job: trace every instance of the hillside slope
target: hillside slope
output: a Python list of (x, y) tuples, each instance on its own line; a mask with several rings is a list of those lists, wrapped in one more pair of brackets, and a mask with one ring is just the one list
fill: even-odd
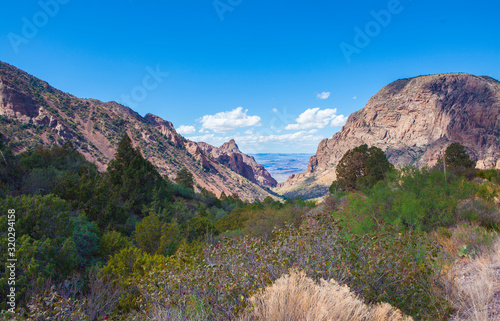
[(241, 152), (233, 139), (228, 142), (224, 143), (219, 149), (206, 143), (198, 142), (198, 146), (205, 152), (212, 156), (220, 163), (230, 168), (234, 171), (248, 178), (254, 183), (265, 186), (276, 187), (277, 182), (264, 167), (263, 165), (256, 162), (253, 156), (247, 155)]
[[(51, 87), (49, 84), (24, 72), (6, 63), (0, 62), (0, 131), (6, 138), (13, 150), (18, 153), (33, 148), (38, 145), (61, 145), (70, 140), (86, 158), (96, 164), (100, 170), (104, 170), (109, 162), (114, 156), (119, 141), (127, 132), (135, 145), (140, 147), (145, 157), (155, 165), (161, 174), (173, 179), (179, 170), (186, 167), (194, 176), (198, 189), (204, 188), (219, 195), (223, 192), (227, 195), (235, 193), (245, 200), (262, 199), (273, 194), (267, 189), (274, 183), (256, 178), (252, 172), (244, 176), (233, 170), (199, 147), (197, 143), (187, 140), (178, 134), (171, 123), (150, 113), (143, 117), (129, 108), (114, 102), (103, 102), (93, 99), (81, 99)], [(206, 150), (207, 144), (202, 144)]]
[(328, 187), (335, 178), (335, 166), (346, 151), (362, 144), (374, 145), (384, 150), (390, 162), (398, 166), (409, 164), (421, 167), (434, 165), (450, 142), (458, 142), (465, 146), (472, 157), (477, 161), (477, 168), (500, 168), (500, 82), (490, 77), (479, 77), (468, 74), (450, 74), (432, 75), (398, 80), (384, 87), (370, 99), (364, 108), (350, 115), (345, 126), (330, 139), (325, 139), (320, 142), (316, 154), (310, 158), (307, 170), (303, 173), (290, 177), (287, 182), (280, 184), (276, 191), (289, 197), (299, 195), (310, 197), (321, 196), (327, 192)]

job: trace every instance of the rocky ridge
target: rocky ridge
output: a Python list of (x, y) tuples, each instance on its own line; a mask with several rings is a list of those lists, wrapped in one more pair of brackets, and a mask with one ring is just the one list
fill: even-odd
[(10, 147), (17, 153), (34, 148), (39, 145), (61, 145), (69, 141), (90, 161), (96, 164), (100, 170), (104, 170), (114, 155), (119, 142), (125, 133), (129, 135), (135, 145), (140, 147), (144, 156), (154, 164), (161, 174), (173, 179), (179, 170), (185, 167), (193, 174), (198, 189), (204, 188), (219, 195), (223, 192), (227, 195), (235, 193), (245, 200), (263, 199), (268, 196), (275, 196), (268, 188), (274, 185), (268, 172), (247, 160), (251, 157), (231, 149), (210, 147), (214, 150), (218, 150), (216, 158), (206, 150), (210, 145), (187, 140), (176, 132), (172, 123), (150, 113), (143, 117), (129, 108), (114, 102), (103, 102), (93, 99), (81, 99), (53, 88), (47, 83), (5, 63), (0, 62), (0, 131), (7, 140)]
[(254, 158), (241, 152), (233, 139), (228, 142), (224, 143), (221, 147), (217, 148), (206, 143), (201, 142), (197, 144), (203, 151), (209, 154), (220, 163), (223, 164), (239, 174), (247, 178), (251, 181), (262, 186), (275, 187), (277, 186), (277, 182), (262, 165), (256, 162)]
[(328, 187), (335, 178), (335, 166), (342, 156), (350, 149), (363, 144), (374, 145), (384, 150), (390, 162), (398, 166), (410, 164), (418, 167), (434, 165), (451, 142), (458, 142), (465, 146), (472, 158), (477, 160), (477, 168), (500, 168), (500, 82), (490, 77), (480, 77), (467, 74), (456, 73), (450, 74), (430, 75), (398, 80), (386, 86), (370, 99), (364, 108), (350, 115), (345, 126), (331, 138), (321, 141), (314, 156), (310, 159), (307, 170), (303, 173), (291, 176), (288, 181), (279, 185), (276, 191), (289, 196), (301, 195), (308, 197), (315, 197), (323, 195), (327, 192)]

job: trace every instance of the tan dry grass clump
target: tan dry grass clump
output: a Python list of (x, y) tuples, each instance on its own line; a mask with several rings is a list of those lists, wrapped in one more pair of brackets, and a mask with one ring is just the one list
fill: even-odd
[(346, 286), (341, 286), (334, 280), (327, 281), (323, 280), (318, 284), (302, 272), (298, 273), (293, 271), (288, 275), (284, 275), (271, 286), (250, 299), (252, 309), (246, 313), (242, 320), (248, 321), (261, 320), (275, 320), (292, 321), (296, 320), (325, 321), (329, 320), (342, 321), (397, 321), (402, 320), (407, 321), (414, 320), (410, 317), (404, 316), (399, 310), (386, 303), (374, 305), (367, 305), (361, 300)]
[(499, 273), (500, 267), (500, 237), (490, 251), (485, 253), (481, 256), (470, 259), (465, 259), (461, 262), (456, 264), (447, 274), (447, 282), (448, 286), (449, 300), (457, 311), (451, 320), (483, 321), (492, 320), (500, 320), (499, 310), (500, 303), (497, 297), (495, 300), (495, 294), (500, 291)]

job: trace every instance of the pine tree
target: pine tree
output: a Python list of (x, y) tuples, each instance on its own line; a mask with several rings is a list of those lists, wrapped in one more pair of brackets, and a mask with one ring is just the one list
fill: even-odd
[(471, 160), (469, 155), (468, 155), (464, 146), (459, 143), (455, 142), (448, 146), (445, 152), (445, 156), (446, 166), (452, 168), (457, 168), (461, 167), (466, 168), (475, 168), (475, 162)]
[(175, 182), (185, 188), (192, 190), (194, 190), (194, 182), (192, 173), (187, 170), (186, 168), (182, 168), (177, 174), (175, 180)]
[(110, 163), (108, 168), (109, 180), (111, 185), (118, 200), (124, 203), (125, 207), (137, 215), (141, 215), (142, 208), (152, 202), (154, 197), (155, 189), (165, 185), (166, 183), (161, 176), (152, 163), (147, 160), (143, 157), (139, 148), (133, 148), (131, 139), (126, 134), (120, 143), (114, 159)]

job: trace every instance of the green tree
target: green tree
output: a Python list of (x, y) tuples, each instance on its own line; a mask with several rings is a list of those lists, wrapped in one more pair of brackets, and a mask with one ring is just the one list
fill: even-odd
[(175, 219), (174, 220), (166, 225), (165, 231), (161, 238), (163, 238), (162, 243), (166, 248), (166, 253), (167, 255), (171, 255), (175, 253), (175, 252), (179, 246), (181, 239), (181, 228), (180, 226)]
[(219, 207), (221, 206), (221, 202), (214, 193), (213, 193), (209, 191), (204, 188), (202, 188), (200, 192), (200, 193), (203, 198), (203, 202), (209, 207), (215, 206)]
[[(67, 202), (54, 195), (37, 196), (29, 196), (24, 195), (17, 197), (8, 196), (4, 199), (0, 199), (0, 226), (6, 227), (0, 230), (0, 254), (0, 265), (6, 266), (7, 262), (8, 244), (8, 213), (15, 209), (16, 256), (18, 260), (16, 264), (16, 287), (20, 303), (24, 302), (25, 294), (28, 288), (40, 287), (47, 281), (60, 282), (67, 278), (76, 266), (77, 250), (72, 237), (73, 223), (70, 217), (70, 207)], [(0, 296), (5, 297), (8, 279), (8, 275), (0, 272)], [(0, 302), (0, 309), (5, 308)]]
[(163, 237), (166, 233), (166, 224), (161, 222), (159, 218), (156, 214), (153, 214), (143, 218), (141, 222), (137, 224), (135, 232), (135, 237), (138, 247), (148, 253), (152, 254), (156, 253), (159, 254), (163, 254), (166, 250), (165, 238)]
[(77, 263), (80, 269), (83, 269), (92, 265), (96, 260), (96, 255), (99, 249), (99, 242), (98, 231), (94, 224), (88, 221), (87, 216), (81, 215), (73, 219), (74, 225), (75, 226), (72, 239), (76, 247), (77, 255)]
[(142, 208), (153, 201), (155, 188), (161, 186), (166, 183), (156, 169), (153, 164), (143, 157), (139, 148), (133, 148), (131, 139), (126, 134), (120, 143), (115, 156), (115, 159), (111, 161), (108, 168), (109, 180), (115, 195), (118, 201), (123, 203), (125, 207), (137, 215), (142, 216)]
[(99, 243), (99, 254), (98, 252), (100, 258), (106, 261), (109, 257), (117, 253), (123, 249), (131, 246), (129, 239), (119, 232), (117, 231), (108, 231), (100, 238)]
[(175, 182), (181, 186), (188, 189), (193, 190), (194, 190), (194, 181), (192, 173), (187, 170), (186, 168), (182, 168), (176, 175)]
[(1, 132), (0, 135), (0, 150), (4, 149), (5, 147), (5, 145), (3, 141), (4, 137), (4, 136)]
[(452, 168), (475, 168), (475, 162), (471, 160), (469, 155), (468, 155), (464, 146), (459, 143), (455, 142), (447, 147), (445, 154), (446, 166)]
[(165, 265), (169, 261), (164, 255), (149, 254), (142, 250), (134, 247), (127, 247), (112, 256), (109, 260), (106, 266), (101, 269), (100, 273), (102, 276), (110, 278), (120, 284), (127, 293), (127, 295), (123, 295), (120, 300), (118, 309), (122, 312), (126, 312), (131, 309), (139, 309), (139, 298), (140, 294), (137, 290), (136, 284), (142, 278), (155, 268)]
[(181, 238), (180, 227), (176, 220), (174, 218), (170, 224), (163, 223), (157, 215), (151, 214), (143, 219), (136, 227), (135, 236), (138, 247), (150, 254), (173, 254), (178, 245)]
[(217, 230), (214, 224), (210, 220), (209, 218), (201, 216), (195, 216), (189, 220), (188, 225), (190, 240), (196, 240), (208, 235), (213, 234), (217, 234)]
[(0, 132), (0, 198), (2, 198), (16, 189), (21, 181), (22, 173), (18, 165), (18, 158), (15, 157), (11, 149), (4, 145), (3, 140), (3, 136)]
[[(382, 150), (374, 146), (369, 148), (366, 144), (364, 144), (346, 152), (336, 167), (337, 181), (333, 184), (345, 190), (354, 190), (364, 188), (370, 188), (385, 177), (386, 173), (392, 169), (393, 165), (389, 163), (386, 156)], [(336, 190), (332, 186), (330, 190)]]

